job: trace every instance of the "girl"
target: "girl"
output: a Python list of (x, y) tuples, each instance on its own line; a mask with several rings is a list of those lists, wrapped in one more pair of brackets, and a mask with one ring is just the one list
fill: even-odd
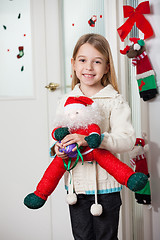
[[(67, 94), (60, 100), (57, 114), (63, 111), (64, 104), (69, 96), (85, 96), (91, 98), (98, 106), (101, 113), (104, 117), (100, 125), (101, 133), (101, 142), (99, 148), (108, 150), (114, 154), (131, 150), (134, 145), (135, 141), (134, 131), (130, 119), (130, 109), (128, 105), (123, 99), (118, 90), (115, 72), (111, 53), (109, 45), (107, 41), (103, 36), (96, 34), (86, 34), (79, 39), (75, 47), (72, 60), (71, 60), (73, 69), (72, 90), (71, 92)], [(119, 216), (119, 212), (121, 204), (120, 192), (122, 188), (118, 182), (94, 161), (90, 162), (85, 161), (83, 165), (80, 161), (72, 171), (72, 185), (74, 189), (72, 189), (77, 195), (77, 202), (73, 205), (69, 205), (71, 219), (72, 229), (75, 240), (106, 240), (117, 239)], [(69, 134), (62, 139), (61, 143), (57, 142), (55, 144), (52, 148), (52, 153), (55, 152), (57, 156), (65, 160), (68, 156), (59, 150), (73, 143), (77, 143), (79, 147), (84, 146), (88, 146), (85, 135), (75, 133), (73, 134)], [(103, 213), (98, 217), (93, 216), (90, 212), (90, 206), (94, 203), (95, 193), (98, 193), (98, 200), (103, 208)], [(69, 179), (69, 175), (66, 171), (65, 176), (65, 185), (67, 190), (70, 191)]]
[[(94, 100), (98, 105), (102, 114), (104, 114), (105, 119), (100, 127), (101, 128), (102, 136), (100, 148), (106, 149), (115, 154), (129, 151), (134, 146), (135, 140), (134, 131), (130, 119), (130, 108), (119, 93), (116, 78), (110, 47), (108, 42), (103, 36), (96, 34), (86, 34), (81, 37), (74, 48), (72, 62), (73, 71), (72, 88), (73, 90), (63, 98), (60, 102), (58, 110), (60, 113), (68, 96), (87, 96)], [(97, 179), (98, 202), (103, 206), (103, 212), (101, 216), (95, 218), (90, 212), (90, 208), (94, 201), (95, 185), (94, 181), (95, 177), (95, 165), (85, 161), (83, 166), (80, 162), (73, 170), (72, 176), (74, 184), (74, 191), (76, 192), (78, 199), (77, 203), (73, 205), (69, 205), (72, 229), (75, 240), (112, 240), (117, 239), (118, 230), (119, 214), (121, 203), (120, 193), (121, 189), (121, 185), (103, 169), (98, 164), (96, 165)], [(64, 153), (59, 152), (59, 148), (63, 147), (76, 142), (80, 148), (80, 146), (86, 146), (85, 136), (76, 134), (70, 134), (65, 137), (60, 144), (57, 142), (54, 147), (56, 155), (64, 159), (67, 157)], [(66, 188), (68, 191), (68, 173), (65, 173), (65, 180)]]
[[(102, 139), (100, 147), (108, 150), (114, 153), (122, 153), (130, 150), (134, 146), (135, 140), (134, 131), (130, 121), (130, 108), (119, 93), (116, 78), (111, 52), (109, 44), (105, 38), (97, 34), (86, 34), (80, 38), (75, 47), (73, 53), (72, 64), (73, 68), (72, 91), (66, 96), (86, 96), (91, 98), (98, 104), (101, 111), (105, 116), (105, 119), (100, 127), (102, 133)], [(80, 162), (73, 170), (72, 176), (74, 184), (74, 190), (77, 194), (78, 200), (75, 205), (69, 205), (71, 219), (72, 229), (75, 240), (109, 240), (117, 239), (118, 230), (119, 214), (121, 203), (120, 193), (121, 185), (103, 169), (97, 164), (97, 179), (98, 201), (103, 207), (103, 212), (101, 216), (97, 217), (92, 216), (89, 209), (94, 202), (94, 193), (95, 189), (94, 178), (94, 165), (84, 161), (84, 166)], [(85, 135), (70, 134), (65, 137), (60, 144), (56, 142), (55, 149), (55, 153), (62, 158), (66, 157), (64, 154), (59, 152), (59, 148), (76, 142), (80, 146), (86, 146)], [(68, 189), (68, 173), (65, 174), (66, 189)], [(61, 101), (59, 111), (60, 111), (66, 99), (66, 98)]]

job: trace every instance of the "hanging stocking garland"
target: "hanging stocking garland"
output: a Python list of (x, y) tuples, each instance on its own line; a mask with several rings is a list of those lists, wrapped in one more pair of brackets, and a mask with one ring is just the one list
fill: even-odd
[(138, 85), (140, 96), (145, 101), (149, 100), (155, 97), (157, 93), (157, 89), (156, 85), (155, 76), (154, 70), (153, 70), (149, 59), (145, 50), (145, 44), (143, 40), (138, 38), (130, 38), (130, 40), (132, 43), (132, 45), (131, 46), (127, 45), (125, 49), (120, 51), (121, 54), (126, 54), (128, 58), (132, 58), (132, 63), (135, 67), (136, 65), (136, 70), (137, 74), (136, 77)]

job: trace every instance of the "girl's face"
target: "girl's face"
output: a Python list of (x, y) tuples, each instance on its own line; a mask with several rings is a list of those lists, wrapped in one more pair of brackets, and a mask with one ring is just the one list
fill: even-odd
[(81, 85), (92, 86), (97, 86), (101, 85), (101, 80), (104, 74), (106, 74), (108, 71), (108, 67), (106, 63), (106, 61), (103, 55), (89, 43), (84, 43), (79, 49), (77, 53), (76, 60), (72, 59), (72, 65), (77, 77), (80, 81)]

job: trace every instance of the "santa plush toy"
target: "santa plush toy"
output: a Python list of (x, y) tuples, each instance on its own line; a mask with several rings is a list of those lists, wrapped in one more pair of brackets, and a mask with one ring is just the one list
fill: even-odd
[(144, 188), (139, 191), (135, 192), (135, 198), (139, 204), (147, 204), (147, 205), (151, 204), (151, 195), (149, 179), (150, 175), (149, 176), (147, 161), (146, 156), (146, 152), (147, 152), (149, 148), (148, 144), (145, 144), (145, 140), (142, 138), (136, 138), (136, 142), (134, 148), (129, 152), (130, 158), (130, 162), (133, 168), (134, 167), (135, 167), (135, 171), (144, 173), (148, 178), (147, 184), (146, 184)]
[[(130, 167), (123, 163), (112, 154), (108, 151), (104, 149), (98, 148), (101, 143), (101, 132), (99, 126), (101, 119), (100, 114), (96, 105), (93, 100), (87, 97), (82, 96), (78, 97), (69, 97), (65, 102), (63, 115), (60, 115), (56, 121), (58, 123), (52, 133), (52, 136), (55, 140), (60, 141), (67, 135), (77, 133), (77, 134), (86, 135), (85, 139), (88, 144), (89, 145), (80, 149), (81, 160), (86, 161), (92, 161), (94, 160), (120, 183), (127, 186), (130, 190), (135, 191), (141, 190), (146, 185), (148, 178), (145, 174), (139, 172), (135, 173)], [(45, 172), (34, 193), (28, 194), (23, 203), (28, 207), (32, 209), (36, 209), (42, 207), (46, 201), (48, 197), (54, 190), (58, 184), (59, 181), (65, 173), (67, 164), (70, 160), (70, 168), (66, 170), (69, 170), (75, 166), (75, 162), (77, 161), (77, 157), (73, 156), (70, 158), (64, 160), (60, 157), (56, 156), (51, 163)], [(95, 183), (95, 203), (91, 207), (91, 213), (95, 216), (99, 216), (102, 212), (102, 206), (97, 203), (97, 186)], [(76, 203), (77, 197), (75, 193), (73, 193), (73, 188), (69, 193), (67, 197), (67, 202), (72, 205)]]
[(152, 67), (149, 59), (146, 52), (145, 44), (144, 40), (143, 40), (139, 38), (130, 38), (131, 44), (132, 45), (127, 45), (124, 50), (120, 50), (120, 53), (123, 54), (127, 55), (128, 58), (132, 58), (132, 63), (135, 67), (136, 65), (136, 77), (138, 85), (140, 96), (144, 101), (150, 100), (151, 99), (155, 97), (157, 93), (156, 81), (155, 80), (155, 75), (154, 71)]

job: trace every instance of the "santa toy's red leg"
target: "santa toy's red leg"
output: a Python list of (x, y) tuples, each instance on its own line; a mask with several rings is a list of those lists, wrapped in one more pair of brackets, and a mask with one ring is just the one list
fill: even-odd
[(36, 209), (42, 207), (50, 194), (52, 193), (58, 184), (59, 180), (61, 179), (64, 174), (66, 170), (65, 170), (62, 158), (60, 158), (56, 156), (53, 160), (49, 166), (46, 170), (42, 178), (38, 184), (35, 192), (28, 195), (26, 197), (24, 200), (24, 204), (28, 207), (32, 209)]
[(102, 149), (95, 149), (93, 154), (95, 159), (99, 164), (102, 168), (103, 168), (119, 182), (120, 184), (125, 185), (127, 186), (127, 182), (129, 178), (134, 172), (131, 168), (122, 162), (111, 153), (109, 151)]
[(41, 180), (38, 184), (35, 192), (34, 193), (38, 196), (45, 200), (47, 200), (47, 198), (54, 190), (58, 184), (60, 179), (61, 179), (64, 174), (66, 170), (65, 170), (62, 158), (60, 158), (56, 156), (53, 160), (49, 166), (46, 170)]
[(94, 149), (93, 152), (94, 160), (98, 162), (99, 165), (103, 168), (111, 175), (121, 184), (127, 186), (130, 190), (135, 191), (137, 191), (137, 189), (143, 189), (146, 184), (148, 179), (146, 175), (142, 173), (136, 173), (127, 165), (122, 162), (112, 154), (108, 151), (103, 149)]

